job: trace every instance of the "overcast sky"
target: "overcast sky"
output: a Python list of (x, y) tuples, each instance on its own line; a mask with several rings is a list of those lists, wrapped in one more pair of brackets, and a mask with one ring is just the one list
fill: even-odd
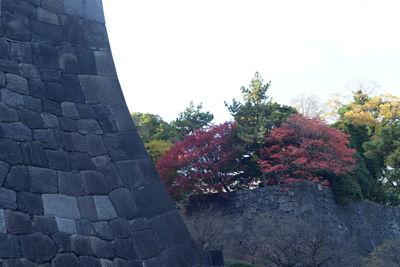
[(300, 94), (317, 94), (323, 101), (332, 93), (349, 94), (344, 85), (352, 80), (362, 78), (373, 80), (379, 83), (381, 87), (376, 93), (391, 93), (400, 96), (400, 0), (292, 0), (130, 0), (103, 0), (109, 36), (119, 77), (130, 112), (148, 112), (158, 114), (167, 121), (173, 120), (192, 100), (196, 103), (202, 102), (204, 109), (213, 112), (216, 123), (231, 119), (223, 103), (235, 97), (241, 99), (240, 86), (249, 84), (254, 72), (259, 71), (265, 80), (271, 80), (272, 84), (268, 93), (276, 102), (289, 105), (290, 99)]

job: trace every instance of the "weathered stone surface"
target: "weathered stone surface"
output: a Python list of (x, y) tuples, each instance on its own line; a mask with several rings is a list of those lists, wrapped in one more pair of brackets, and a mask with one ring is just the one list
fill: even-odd
[[(19, 107), (24, 106), (24, 100), (23, 95), (11, 91), (7, 89), (0, 89), (1, 97), (2, 102), (12, 107)], [(14, 122), (13, 120), (12, 122)]]
[(12, 258), (19, 258), (21, 255), (21, 250), (19, 242), (18, 237), (11, 235), (4, 234), (0, 234), (0, 257), (1, 259)]
[(7, 209), (4, 213), (8, 233), (17, 235), (20, 234), (29, 234), (33, 232), (32, 222), (30, 218), (27, 214), (19, 212), (8, 210)]
[(101, 261), (97, 258), (86, 256), (82, 256), (78, 259), (80, 259), (80, 262), (81, 266), (94, 267), (102, 267), (101, 265)]
[(22, 63), (18, 64), (20, 71), (21, 76), (29, 80), (33, 80), (40, 81), (41, 79), (40, 72), (38, 68), (34, 65), (30, 64), (29, 64)]
[(7, 176), (7, 178), (4, 184), (5, 187), (16, 191), (25, 191), (29, 190), (29, 179), (28, 174), (27, 167), (23, 165), (13, 165), (15, 166), (11, 166), (10, 170)]
[(111, 201), (116, 210), (117, 213), (120, 217), (128, 219), (133, 219), (136, 215), (137, 217), (138, 209), (134, 199), (131, 193), (128, 189), (124, 188), (120, 188), (120, 189), (113, 190), (109, 195)]
[(15, 191), (3, 188), (0, 188), (0, 207), (6, 209), (16, 209), (17, 207), (17, 195)]
[(35, 234), (31, 234), (29, 235), (23, 235), (19, 238), (21, 244), (22, 256), (35, 262), (42, 263), (48, 261), (54, 257), (57, 251), (54, 241), (45, 235)]
[(2, 209), (0, 209), (0, 234), (7, 233), (6, 222), (5, 224), (4, 210)]
[(95, 221), (99, 219), (94, 199), (92, 196), (86, 196), (82, 197), (78, 197), (77, 200), (80, 212), (83, 218), (93, 221)]
[(110, 242), (108, 241), (103, 240), (96, 237), (90, 237), (90, 242), (92, 250), (94, 255), (100, 258), (112, 258), (114, 255), (114, 251), (112, 246)]
[(19, 111), (18, 109), (18, 114), (19, 118), (23, 124), (27, 126), (32, 129), (43, 128), (44, 128), (44, 122), (42, 117), (36, 112), (25, 109), (20, 109)]
[(89, 237), (80, 235), (72, 235), (71, 238), (71, 247), (72, 251), (79, 255), (92, 255), (92, 251)]
[(61, 254), (56, 256), (52, 261), (52, 266), (55, 267), (66, 267), (79, 266), (79, 260), (74, 254), (68, 253), (66, 254)]
[(43, 205), (42, 198), (40, 194), (35, 194), (27, 192), (19, 192), (17, 198), (18, 204), (18, 208), (23, 212), (30, 214), (39, 215), (43, 214)]
[(5, 259), (2, 266), (5, 267), (35, 267), (35, 264), (32, 262), (26, 259), (7, 259), (6, 261)]
[(112, 220), (111, 221), (110, 219), (109, 224), (112, 230), (113, 234), (115, 238), (128, 238), (130, 235), (129, 223), (128, 220), (121, 218), (117, 218)]
[(78, 207), (77, 202), (75, 197), (57, 194), (42, 194), (44, 209), (44, 214), (49, 216), (53, 215), (62, 218), (67, 218), (76, 220), (81, 218), (80, 217), (79, 211)]
[(30, 31), (30, 26), (28, 18), (25, 17), (20, 15), (7, 12), (2, 12), (3, 17), (4, 15), (5, 25), (5, 33), (8, 39), (9, 38), (14, 40), (23, 41), (29, 41), (31, 36)]
[(31, 48), (30, 44), (26, 43), (14, 42), (12, 43), (11, 44), (10, 57), (13, 61), (20, 62), (28, 63), (32, 63), (32, 55)]
[(58, 190), (57, 173), (56, 171), (45, 168), (31, 167), (29, 167), (29, 174), (30, 188), (31, 192), (36, 193), (57, 193)]
[(112, 230), (108, 222), (106, 221), (100, 221), (94, 223), (94, 227), (98, 237), (99, 237), (102, 239), (108, 240), (112, 240), (114, 238)]
[(85, 191), (82, 183), (82, 179), (80, 174), (78, 173), (65, 172), (59, 171), (58, 174), (58, 192), (62, 194), (76, 196), (80, 196), (84, 195)]
[(57, 224), (55, 219), (53, 218), (55, 217), (47, 216), (34, 216), (35, 231), (40, 232), (47, 235), (51, 235), (57, 232), (58, 230)]
[[(60, 150), (46, 150), (45, 153), (46, 151), (47, 158), (49, 162), (49, 167), (52, 169), (65, 171), (69, 171), (70, 169), (70, 159), (68, 153), (64, 151)], [(56, 134), (56, 138), (57, 140), (57, 136)]]
[(18, 141), (27, 141), (32, 140), (32, 130), (20, 122), (16, 122), (14, 123), (1, 123), (0, 126), (3, 132), (3, 137)]
[(96, 234), (94, 226), (92, 222), (88, 220), (84, 219), (78, 221), (76, 221), (76, 225), (77, 233), (82, 235), (89, 236), (94, 235)]
[(104, 175), (102, 173), (95, 171), (82, 171), (81, 173), (84, 186), (87, 193), (100, 195), (101, 194), (107, 194), (109, 191)]
[(28, 94), (28, 84), (27, 80), (18, 75), (10, 74), (6, 74), (7, 83), (7, 87), (6, 88), (17, 93), (24, 94)]
[(62, 253), (68, 252), (72, 252), (71, 245), (71, 239), (69, 233), (57, 232), (51, 236), (52, 239), (55, 243), (57, 247), (59, 252)]
[(62, 115), (68, 118), (75, 119), (80, 119), (79, 114), (75, 104), (70, 102), (62, 102), (61, 105), (62, 111)]
[(106, 196), (94, 196), (93, 199), (94, 197), (95, 206), (97, 211), (98, 217), (101, 220), (109, 220), (114, 218), (118, 216), (117, 215), (114, 208), (111, 203), (108, 197)]
[(116, 256), (120, 258), (127, 259), (127, 260), (134, 259), (136, 258), (136, 254), (134, 244), (131, 239), (116, 239), (114, 242), (115, 252), (116, 250)]
[(20, 145), (20, 146), (22, 153), (24, 164), (42, 167), (48, 167), (48, 161), (45, 153), (40, 143), (38, 142), (25, 142)]
[(64, 232), (70, 234), (76, 234), (77, 232), (76, 226), (74, 220), (61, 218), (56, 218), (57, 227), (60, 232)]

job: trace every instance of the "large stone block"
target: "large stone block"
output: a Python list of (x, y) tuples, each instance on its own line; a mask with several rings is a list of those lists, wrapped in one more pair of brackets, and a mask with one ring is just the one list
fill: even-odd
[(117, 213), (120, 217), (128, 219), (132, 219), (138, 215), (138, 209), (136, 205), (135, 201), (131, 193), (128, 189), (124, 188), (119, 188), (121, 189), (116, 189), (112, 191), (109, 195), (109, 197)]
[(29, 235), (23, 235), (19, 237), (21, 245), (22, 255), (24, 257), (38, 263), (43, 263), (53, 258), (56, 254), (57, 250), (56, 245), (52, 239), (45, 235), (37, 234), (31, 234)]
[(17, 207), (17, 195), (15, 191), (3, 188), (0, 187), (0, 208), (3, 209), (16, 209)]
[(45, 215), (52, 216), (52, 215), (57, 217), (70, 219), (77, 220), (81, 218), (78, 207), (77, 202), (75, 197), (68, 196), (59, 194), (43, 194), (42, 197), (43, 198), (44, 212)]
[(17, 237), (13, 235), (1, 234), (0, 232), (0, 258), (2, 259), (13, 258), (17, 258), (21, 257), (21, 248), (19, 242), (18, 237)]
[(34, 193), (57, 193), (58, 189), (57, 172), (53, 170), (45, 168), (31, 167), (29, 167), (29, 171), (30, 191)]
[(106, 196), (94, 196), (93, 199), (94, 197), (95, 206), (97, 211), (98, 217), (101, 220), (109, 220), (117, 217), (117, 215), (114, 208), (111, 203), (108, 197)]
[(24, 213), (8, 210), (7, 209), (4, 213), (8, 233), (17, 235), (24, 234), (29, 234), (33, 232), (33, 229), (32, 222), (29, 215)]

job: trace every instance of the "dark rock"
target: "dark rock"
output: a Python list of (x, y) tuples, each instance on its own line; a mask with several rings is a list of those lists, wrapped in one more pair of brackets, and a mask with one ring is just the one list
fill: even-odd
[(0, 207), (4, 208), (5, 209), (16, 209), (17, 207), (17, 195), (15, 191), (3, 188), (0, 188)]
[(89, 48), (80, 47), (76, 49), (76, 52), (80, 68), (80, 72), (85, 75), (96, 75), (97, 71), (95, 59), (94, 55), (93, 50)]
[(21, 249), (19, 243), (18, 237), (11, 235), (4, 234), (0, 234), (0, 258), (4, 259), (5, 258), (19, 258), (21, 255)]
[(47, 167), (48, 163), (45, 152), (39, 142), (26, 142), (21, 144), (21, 149), (23, 157), (24, 162), (26, 165), (30, 165), (42, 167)]
[(11, 189), (17, 191), (25, 191), (29, 190), (29, 178), (28, 174), (27, 167), (23, 165), (13, 165), (15, 166), (11, 166), (11, 167), (4, 185), (6, 188)]
[(33, 133), (34, 140), (40, 142), (41, 146), (44, 148), (52, 149), (56, 149), (57, 148), (57, 144), (55, 136), (53, 131), (45, 129), (40, 129), (42, 130), (34, 130)]
[(94, 226), (97, 236), (102, 239), (108, 240), (112, 240), (114, 237), (113, 238), (113, 233), (111, 228), (107, 221), (100, 221), (94, 223)]
[(12, 139), (18, 141), (27, 141), (32, 140), (32, 131), (26, 126), (20, 122), (17, 122), (13, 123), (0, 123), (0, 128), (1, 128), (3, 132), (3, 136), (6, 138)]
[(115, 248), (116, 254), (117, 257), (129, 260), (137, 258), (136, 257), (135, 246), (131, 239), (116, 239), (113, 243)]
[(3, 261), (3, 267), (35, 267), (36, 265), (32, 262), (26, 259), (7, 259)]
[(108, 241), (102, 240), (96, 237), (90, 237), (90, 244), (94, 255), (100, 258), (111, 258), (115, 255), (114, 250), (110, 242)]
[(17, 198), (18, 202), (18, 206), (21, 211), (29, 214), (40, 215), (44, 214), (43, 213), (43, 204), (42, 199), (40, 194), (34, 194), (27, 192), (19, 192)]
[(31, 167), (29, 167), (29, 179), (30, 191), (34, 193), (56, 193), (58, 190), (57, 174), (56, 171), (45, 168)]
[(80, 266), (80, 263), (78, 258), (73, 254), (67, 253), (69, 254), (60, 254), (55, 257), (52, 261), (52, 267), (72, 267), (72, 266), (76, 267)]
[(2, 12), (3, 17), (5, 22), (4, 27), (5, 25), (5, 31), (7, 38), (20, 41), (29, 41), (31, 37), (29, 19), (25, 17), (20, 15), (7, 12)]
[(42, 104), (40, 99), (29, 96), (23, 96), (24, 101), (24, 105), (27, 110), (30, 110), (40, 114), (41, 112), (42, 114)]
[(89, 220), (94, 221), (98, 220), (98, 217), (96, 208), (94, 200), (92, 196), (86, 196), (82, 197), (78, 197), (77, 200), (79, 209), (82, 216), (82, 218), (88, 219)]
[(61, 44), (64, 40), (64, 37), (60, 26), (46, 23), (39, 21), (32, 20), (31, 22), (31, 26), (32, 40), (53, 45), (57, 45)]
[(117, 238), (127, 238), (130, 236), (129, 223), (126, 219), (121, 218), (117, 218), (112, 220), (111, 221), (110, 219), (109, 224), (116, 239)]
[[(72, 235), (71, 238), (71, 248), (73, 252), (79, 255), (92, 255), (92, 251), (89, 237), (80, 235)], [(87, 265), (82, 265), (85, 266)]]
[(78, 173), (65, 172), (59, 171), (58, 174), (58, 192), (62, 194), (76, 196), (80, 196), (84, 195), (85, 191), (83, 187), (82, 182), (81, 175)]
[[(45, 82), (46, 93), (46, 97), (47, 95), (48, 99), (58, 102), (62, 102), (64, 99), (64, 91), (62, 85), (59, 83), (55, 83), (47, 82), (46, 84)], [(59, 114), (54, 114), (57, 115), (62, 115), (61, 113)], [(61, 109), (61, 106), (60, 107)]]
[(62, 75), (61, 78), (61, 83), (64, 89), (65, 96), (65, 100), (70, 102), (79, 103), (83, 103), (85, 102), (85, 98), (83, 93), (77, 76), (75, 75)]
[(112, 191), (109, 195), (109, 197), (117, 213), (120, 217), (128, 219), (133, 219), (136, 215), (137, 217), (138, 209), (134, 199), (131, 193), (128, 189), (124, 188), (119, 188), (121, 189), (116, 189)]
[(107, 152), (102, 138), (103, 137), (96, 135), (89, 134), (84, 136), (84, 140), (86, 149), (89, 155), (94, 156), (96, 156), (104, 154)]
[(50, 216), (56, 216), (60, 218), (64, 218), (68, 219), (77, 220), (81, 218), (78, 207), (76, 198), (75, 197), (58, 194), (42, 194), (44, 209), (44, 214)]
[(31, 45), (26, 43), (22, 43), (13, 42), (11, 45), (10, 56), (11, 60), (18, 62), (28, 63), (32, 63), (32, 56)]
[(109, 191), (104, 175), (102, 173), (95, 171), (82, 171), (81, 173), (82, 175), (83, 183), (87, 193), (94, 194), (107, 194)]
[(43, 101), (42, 99), (43, 107), (43, 111), (47, 113), (49, 113), (53, 115), (60, 116), (62, 115), (61, 106), (59, 102), (54, 101), (46, 99), (44, 99)]
[(44, 127), (44, 123), (42, 117), (36, 112), (24, 109), (19, 109), (18, 112), (19, 117), (22, 123), (32, 129), (42, 128)]
[(58, 230), (56, 220), (53, 218), (55, 217), (45, 216), (34, 216), (35, 231), (42, 233), (42, 234), (51, 235), (57, 232)]
[(101, 265), (101, 261), (99, 259), (92, 257), (85, 256), (81, 256), (80, 258), (79, 256), (81, 266), (90, 267), (104, 267)]
[(55, 256), (57, 251), (56, 246), (53, 240), (51, 240), (48, 236), (37, 234), (31, 234), (29, 235), (23, 235), (19, 237), (21, 245), (22, 256), (35, 262), (42, 263), (48, 261)]
[(59, 150), (47, 150), (45, 151), (48, 159), (50, 168), (57, 170), (68, 171), (71, 169), (70, 166), (70, 159), (67, 152)]
[(77, 129), (76, 122), (75, 120), (63, 117), (60, 117), (59, 119), (60, 125), (62, 130), (68, 132), (76, 132)]
[(89, 236), (91, 235), (95, 235), (96, 232), (95, 231), (93, 223), (88, 220), (84, 219), (76, 221), (76, 223), (77, 233), (81, 235)]
[(21, 151), (18, 143), (10, 140), (0, 140), (0, 152), (1, 150), (0, 156), (0, 160), (2, 160), (10, 164), (19, 164), (23, 163), (23, 160)]
[(95, 170), (96, 168), (91, 159), (87, 154), (78, 152), (74, 152), (70, 153), (71, 162), (71, 166), (72, 170)]
[(57, 247), (59, 252), (63, 253), (64, 252), (71, 252), (71, 241), (69, 233), (57, 232), (51, 236)]
[(73, 147), (72, 137), (70, 133), (63, 131), (61, 131), (55, 130), (55, 134), (58, 146), (62, 148), (67, 151), (72, 151), (74, 150)]
[(7, 209), (4, 213), (6, 223), (7, 227), (8, 233), (13, 234), (19, 235), (20, 234), (29, 234), (33, 232), (32, 222), (30, 218), (27, 214), (19, 212), (8, 210)]
[(36, 65), (40, 68), (51, 70), (58, 70), (58, 56), (56, 48), (54, 46), (39, 44), (34, 44), (33, 46), (32, 44), (32, 49), (33, 63)]

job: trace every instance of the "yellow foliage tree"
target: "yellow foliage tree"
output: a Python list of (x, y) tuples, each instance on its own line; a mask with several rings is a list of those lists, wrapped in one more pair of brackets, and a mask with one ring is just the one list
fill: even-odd
[(400, 98), (396, 96), (390, 94), (386, 94), (371, 98), (361, 101), (365, 96), (364, 94), (360, 93), (355, 95), (355, 99), (360, 99), (360, 101), (355, 101), (348, 105), (348, 110), (344, 114), (344, 119), (353, 124), (361, 126), (365, 126), (373, 128), (378, 130), (385, 126), (397, 121), (400, 121)]

